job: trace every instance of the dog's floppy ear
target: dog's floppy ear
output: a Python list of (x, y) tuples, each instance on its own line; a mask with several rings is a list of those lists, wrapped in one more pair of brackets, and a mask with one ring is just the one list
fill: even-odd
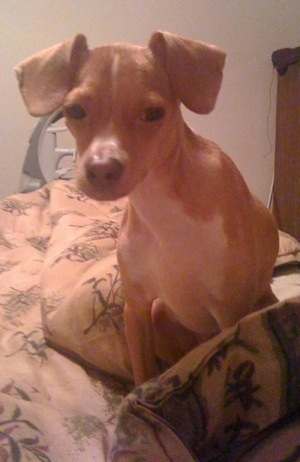
[(165, 32), (158, 31), (152, 35), (149, 46), (155, 58), (165, 69), (169, 77), (173, 90), (186, 107), (195, 112), (201, 114), (209, 113), (214, 107), (221, 84), (222, 78), (222, 73), (225, 61), (226, 54), (217, 48), (199, 41), (188, 40), (176, 35)]
[(42, 51), (24, 60), (14, 69), (16, 73), (21, 93), (29, 113), (34, 116), (41, 116), (50, 113), (59, 107), (70, 88), (78, 70), (86, 58), (88, 53), (86, 39), (84, 35), (78, 34), (74, 39), (64, 42)]

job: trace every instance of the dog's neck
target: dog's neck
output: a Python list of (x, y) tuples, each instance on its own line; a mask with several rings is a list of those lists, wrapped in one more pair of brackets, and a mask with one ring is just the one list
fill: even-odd
[(196, 174), (193, 165), (195, 165), (195, 160), (201, 156), (201, 137), (198, 136), (184, 123), (181, 138), (178, 144), (170, 155), (153, 166), (144, 178), (129, 195), (130, 208), (144, 221), (152, 220), (155, 215), (159, 216), (159, 209), (163, 210), (164, 214), (168, 213), (172, 214), (172, 208), (176, 204), (176, 209), (185, 207), (185, 194), (192, 195), (192, 184), (200, 180)]

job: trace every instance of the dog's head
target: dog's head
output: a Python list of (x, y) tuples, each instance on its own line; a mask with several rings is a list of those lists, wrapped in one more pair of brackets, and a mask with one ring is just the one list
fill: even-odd
[(78, 35), (72, 40), (56, 45), (25, 60), (15, 68), (21, 92), (30, 114), (37, 116), (45, 115), (62, 106), (68, 128), (75, 137), (80, 158), (78, 169), (79, 184), (88, 195), (98, 199), (113, 199), (129, 194), (144, 177), (152, 166), (164, 161), (171, 156), (175, 156), (180, 145), (183, 125), (179, 107), (181, 102), (192, 111), (204, 114), (210, 112), (214, 107), (221, 83), (225, 54), (216, 48), (198, 41), (187, 40), (169, 33), (157, 32), (152, 36), (148, 47), (120, 44), (105, 46), (89, 50), (84, 35)]

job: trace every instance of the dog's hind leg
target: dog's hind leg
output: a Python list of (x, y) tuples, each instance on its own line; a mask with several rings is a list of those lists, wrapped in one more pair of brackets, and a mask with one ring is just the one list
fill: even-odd
[(165, 362), (169, 366), (171, 366), (181, 359), (186, 354), (200, 344), (208, 340), (219, 332), (211, 332), (207, 335), (194, 332), (188, 329), (176, 320), (172, 312), (160, 299), (156, 299), (153, 303), (151, 312), (153, 329), (154, 340), (156, 356)]

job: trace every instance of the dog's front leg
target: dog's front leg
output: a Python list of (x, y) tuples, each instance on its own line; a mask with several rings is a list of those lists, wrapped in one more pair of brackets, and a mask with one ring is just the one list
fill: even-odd
[(135, 384), (140, 385), (147, 380), (158, 375), (158, 370), (156, 364), (154, 340), (151, 318), (151, 306), (144, 306), (140, 304), (139, 306), (134, 306), (129, 302), (127, 302), (124, 309), (125, 329), (126, 336)]

